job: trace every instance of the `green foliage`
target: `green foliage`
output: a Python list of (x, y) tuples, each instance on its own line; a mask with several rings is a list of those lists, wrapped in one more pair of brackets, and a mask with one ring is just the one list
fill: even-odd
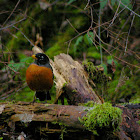
[[(30, 63), (32, 60), (32, 58), (30, 57), (26, 57), (22, 59), (20, 59), (20, 62), (16, 63), (12, 60), (9, 62), (8, 67), (9, 67), (15, 71), (17, 72), (23, 68), (25, 67), (26, 63)], [(3, 70), (6, 68), (1, 69)]]
[(16, 101), (19, 101), (32, 102), (35, 94), (35, 92), (29, 89), (29, 87), (25, 88), (22, 90), (18, 92), (13, 96), (15, 97), (11, 97)]
[(51, 123), (55, 125), (58, 124), (61, 128), (61, 132), (60, 139), (63, 140), (64, 138), (64, 133), (67, 133), (66, 129), (66, 125), (61, 122), (55, 121), (57, 122), (53, 122)]
[(64, 125), (59, 124), (61, 127), (61, 132), (60, 139), (63, 140), (64, 138), (64, 133), (67, 133), (66, 128)]
[[(11, 40), (8, 42), (7, 43), (6, 47), (7, 45), (7, 51), (10, 52), (11, 50), (11, 52), (15, 50), (21, 49), (22, 50), (26, 48), (28, 48), (29, 44), (29, 43), (23, 36), (20, 32), (19, 30), (15, 35), (17, 37), (12, 36)], [(24, 48), (23, 46), (24, 43)]]
[(14, 63), (14, 61), (12, 59), (8, 65), (8, 67), (12, 68), (14, 71), (19, 71), (20, 68), (24, 67), (24, 63)]
[(103, 9), (107, 4), (108, 0), (100, 0), (100, 8)]
[(103, 63), (101, 65), (104, 69), (104, 73), (107, 74), (107, 65)]
[(78, 55), (84, 52), (89, 52), (91, 56), (92, 55), (93, 56), (92, 52), (93, 53), (94, 52), (86, 51), (91, 47), (92, 49), (93, 45), (93, 39), (94, 35), (93, 32), (90, 31), (84, 35), (79, 36), (76, 40), (74, 46), (74, 54), (77, 55)]
[(92, 46), (88, 48), (87, 51), (87, 56), (92, 58), (99, 59), (100, 61), (101, 57), (99, 50), (98, 50), (93, 46)]
[(88, 130), (93, 132), (93, 134), (98, 135), (99, 132), (97, 131), (100, 130), (101, 132), (102, 128), (104, 130), (116, 131), (119, 130), (120, 122), (121, 124), (122, 119), (121, 114), (122, 116), (122, 110), (116, 107), (111, 107), (113, 106), (109, 103), (106, 103), (102, 104), (95, 104), (93, 108), (88, 111), (87, 115), (82, 118), (82, 122), (84, 125)]
[(81, 104), (80, 105), (88, 107), (92, 107), (96, 104), (95, 103), (94, 101), (88, 101), (87, 103)]
[[(72, 57), (82, 61), (84, 55), (89, 59), (94, 61), (96, 65), (100, 63), (101, 57), (100, 50), (95, 47), (92, 41), (95, 39), (97, 47), (99, 48), (98, 43), (98, 39), (92, 30), (87, 32), (91, 24), (91, 18), (90, 11), (89, 7), (85, 8), (87, 1), (80, 2), (76, 0), (69, 0), (65, 1), (59, 1), (51, 6), (44, 10), (39, 6), (39, 1), (35, 1), (28, 5), (28, 18), (14, 26), (18, 27), (32, 42), (36, 42), (36, 34), (39, 33), (43, 38), (43, 49), (49, 57), (53, 59), (54, 56), (62, 53), (66, 53), (69, 45), (69, 53)], [(100, 5), (93, 4), (94, 11), (93, 9), (94, 20), (93, 29), (95, 26), (95, 31), (98, 33), (96, 26), (97, 26), (99, 16), (95, 16), (99, 10), (99, 8), (105, 12), (101, 12), (101, 37), (104, 42), (111, 44), (111, 40), (118, 34), (118, 39), (113, 41), (112, 46), (113, 44), (114, 48), (101, 44), (106, 49), (111, 52), (112, 56), (103, 51), (103, 64), (97, 67), (97, 69), (90, 63), (88, 69), (89, 75), (95, 83), (96, 87), (97, 88), (93, 87), (96, 92), (108, 101), (119, 102), (120, 99), (128, 99), (125, 101), (131, 101), (135, 100), (139, 97), (140, 89), (140, 81), (138, 77), (139, 75), (137, 69), (133, 68), (134, 75), (128, 74), (129, 80), (126, 81), (115, 91), (116, 88), (120, 82), (119, 80), (123, 64), (118, 61), (114, 60), (113, 56), (119, 57), (122, 49), (119, 44), (123, 43), (122, 38), (125, 39), (129, 29), (132, 21), (131, 17), (127, 24), (126, 21), (130, 11), (126, 8), (120, 13), (119, 13), (124, 7), (121, 3), (118, 12), (119, 14), (112, 25), (109, 29), (109, 33), (113, 34), (113, 38), (109, 35), (107, 38), (106, 33), (106, 29), (108, 25), (104, 23), (112, 20), (116, 10), (119, 4), (119, 0), (100, 0)], [(16, 72), (20, 72), (19, 76), (23, 83), (25, 82), (25, 75), (27, 66), (33, 61), (32, 59), (23, 54), (23, 50), (31, 50), (32, 46), (30, 44), (21, 33), (21, 32), (12, 27), (7, 29), (3, 31), (1, 42), (3, 46), (4, 50), (3, 50), (5, 58), (2, 57), (2, 61), (9, 62), (8, 66)], [(131, 49), (133, 48), (132, 52), (139, 53), (139, 44), (135, 43), (136, 45), (135, 47), (131, 47), (133, 41), (138, 42), (134, 39), (139, 37), (139, 28), (140, 18), (136, 15), (134, 22), (131, 32), (129, 44)], [(31, 100), (34, 93), (27, 93), (31, 91), (26, 86), (25, 89), (20, 90), (17, 94), (15, 100), (26, 100), (25, 95), (26, 95), (28, 101)], [(126, 55), (125, 58), (122, 54), (122, 59), (134, 65), (138, 63), (138, 59), (134, 59), (134, 55)], [(18, 21), (23, 18), (23, 15), (17, 13), (13, 14), (9, 20), (9, 24)], [(112, 61), (114, 61), (116, 69), (115, 73), (111, 73), (107, 76), (107, 64), (112, 64)], [(121, 0), (121, 2), (130, 8), (132, 7), (132, 3), (128, 0)], [(18, 59), (13, 57), (12, 53), (8, 56), (9, 52), (16, 52)], [(5, 18), (0, 19), (4, 24), (4, 20), (9, 16), (3, 13), (3, 16), (6, 15)], [(74, 28), (82, 35), (75, 38), (77, 36), (77, 32), (75, 32)], [(108, 76), (113, 76), (112, 81), (108, 81)], [(1, 62), (0, 67), (3, 71), (4, 64)], [(55, 94), (55, 88), (52, 88), (53, 97)], [(12, 76), (16, 73), (9, 69)], [(99, 71), (100, 67), (104, 68), (103, 72)], [(20, 11), (25, 10), (21, 5)], [(107, 2), (110, 2), (111, 6), (107, 6)], [(65, 20), (68, 19), (72, 26)], [(17, 76), (14, 80), (18, 81)], [(68, 41), (73, 39), (70, 43), (70, 45)], [(139, 14), (139, 10), (135, 12)], [(119, 36), (118, 31), (121, 31)], [(124, 73), (129, 73), (128, 70)], [(48, 1), (51, 3), (55, 1)], [(7, 10), (9, 12), (9, 6)]]
[(84, 36), (82, 35), (77, 38), (75, 43), (74, 46), (76, 46), (81, 45), (79, 44), (83, 42), (87, 45), (92, 45), (93, 43), (93, 39), (94, 35), (93, 32), (89, 31), (91, 32), (86, 33)]
[[(118, 66), (116, 70), (116, 76), (115, 74), (114, 80), (109, 82), (108, 85), (109, 86), (108, 91), (104, 96), (106, 100), (112, 100), (114, 102), (119, 102), (120, 99), (124, 99), (127, 102), (132, 101), (138, 98), (140, 98), (139, 92), (140, 94), (140, 87), (139, 89), (140, 84), (138, 83), (140, 83), (140, 79), (136, 76), (132, 75), (129, 68), (124, 68), (126, 69), (124, 73), (124, 74), (121, 75), (119, 70), (121, 69)], [(127, 81), (125, 78), (126, 76), (130, 78)]]
[(138, 98), (134, 100), (130, 100), (129, 104), (130, 103), (135, 104), (140, 104), (140, 98)]
[[(102, 9), (107, 5), (108, 1), (109, 0), (100, 0), (100, 8)], [(121, 0), (122, 3), (130, 8), (132, 7), (131, 2), (130, 0)], [(110, 3), (113, 7), (116, 3), (118, 6), (119, 2), (118, 0), (111, 0), (111, 3)], [(124, 7), (121, 3), (120, 6), (121, 8), (125, 8)]]
[(83, 36), (79, 36), (76, 41), (74, 45), (75, 47), (79, 45), (82, 41), (83, 40)]
[(93, 32), (90, 31), (88, 32), (84, 35), (84, 43), (88, 45), (93, 45), (93, 39), (94, 35)]
[(139, 124), (140, 126), (140, 120), (136, 122)]
[(107, 64), (112, 64), (112, 60), (115, 64), (116, 65), (118, 65), (118, 62), (115, 60), (111, 58), (112, 59), (108, 59), (107, 62)]
[(70, 4), (76, 1), (77, 0), (69, 0), (67, 4)]
[(61, 53), (62, 53), (66, 52), (62, 49), (62, 47), (57, 44), (53, 45), (55, 46), (49, 48), (46, 52), (47, 55), (51, 57), (49, 58), (53, 58), (53, 56), (57, 55)]

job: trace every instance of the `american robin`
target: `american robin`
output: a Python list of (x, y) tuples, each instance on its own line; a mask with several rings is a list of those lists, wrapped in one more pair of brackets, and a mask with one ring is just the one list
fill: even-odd
[(31, 90), (36, 91), (33, 102), (35, 101), (35, 95), (37, 99), (38, 97), (40, 101), (49, 100), (51, 99), (49, 92), (49, 91), (53, 85), (53, 71), (49, 61), (49, 59), (45, 54), (41, 53), (37, 53), (37, 54), (31, 56), (35, 59), (34, 63), (30, 64), (26, 72), (26, 78), (27, 84)]

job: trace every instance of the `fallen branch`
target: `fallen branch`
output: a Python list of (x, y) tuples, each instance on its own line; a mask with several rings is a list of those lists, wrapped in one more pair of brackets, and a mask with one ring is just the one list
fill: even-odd
[[(84, 117), (88, 117), (89, 113), (93, 112), (90, 110), (94, 110), (94, 107), (75, 106), (50, 104), (45, 104), (37, 103), (33, 104), (21, 102), (19, 102), (15, 104), (11, 103), (0, 103), (0, 134), (4, 134), (2, 133), (6, 131), (6, 133), (11, 132), (21, 133), (23, 131), (27, 135), (31, 135), (31, 133), (40, 133), (40, 135), (45, 135), (48, 133), (58, 133), (62, 132), (62, 128), (68, 128), (68, 132), (79, 132), (83, 133), (86, 129), (89, 130), (80, 120), (84, 120), (83, 116)], [(120, 132), (117, 132), (117, 137), (120, 138), (120, 139), (125, 138), (123, 137), (128, 138), (128, 137), (133, 139), (139, 136), (140, 129), (138, 124), (136, 122), (130, 111), (126, 107), (122, 106), (118, 106), (123, 112), (123, 120), (121, 124)], [(101, 139), (107, 135), (108, 135), (107, 132), (113, 134), (112, 130), (108, 130), (112, 128), (113, 127), (109, 125), (110, 126), (104, 127), (100, 127), (96, 128), (100, 134), (99, 136)], [(107, 116), (110, 116), (110, 121), (111, 125), (113, 124), (114, 120), (111, 119), (111, 116), (113, 113)], [(111, 110), (113, 111), (117, 110), (117, 107), (111, 107), (115, 109)], [(101, 109), (105, 110), (101, 104)], [(93, 134), (87, 131), (88, 134), (93, 135)], [(110, 136), (112, 137), (116, 137), (115, 135)], [(109, 112), (108, 106), (107, 104), (107, 109)], [(116, 113), (114, 112), (115, 114), (113, 115), (117, 115), (117, 111)], [(117, 124), (113, 125), (116, 127)]]

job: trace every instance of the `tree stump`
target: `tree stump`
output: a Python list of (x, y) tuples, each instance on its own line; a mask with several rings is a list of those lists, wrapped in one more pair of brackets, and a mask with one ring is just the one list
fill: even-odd
[(62, 94), (66, 97), (69, 104), (72, 105), (77, 105), (80, 103), (85, 103), (92, 100), (93, 101), (97, 103), (101, 103), (101, 101), (94, 91), (90, 85), (88, 81), (89, 78), (82, 65), (78, 62), (73, 60), (71, 56), (65, 54), (61, 54), (54, 57), (54, 61), (55, 62), (51, 61), (51, 66), (52, 64), (54, 74), (56, 79), (55, 78), (56, 86), (56, 99), (54, 103), (56, 103), (58, 99)]

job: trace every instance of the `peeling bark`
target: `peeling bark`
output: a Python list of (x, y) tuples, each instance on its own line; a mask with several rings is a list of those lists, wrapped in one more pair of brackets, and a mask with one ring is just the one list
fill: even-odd
[(63, 54), (61, 54), (54, 57), (54, 62), (51, 61), (51, 66), (52, 64), (54, 74), (56, 78), (55, 80), (56, 82), (56, 93), (57, 93), (55, 102), (53, 103), (56, 103), (58, 99), (62, 94), (62, 92), (67, 99), (69, 104), (72, 105), (77, 105), (80, 103), (85, 103), (91, 100), (97, 103), (101, 103), (101, 101), (94, 91), (90, 85), (88, 81), (88, 75), (85, 71), (83, 67), (79, 62), (75, 61), (69, 55)]
[[(85, 126), (83, 126), (79, 120), (79, 118), (81, 118), (85, 115), (87, 114), (88, 107), (80, 106), (76, 106), (49, 104), (34, 103), (34, 104), (27, 103), (21, 102), (19, 102), (15, 104), (9, 103), (0, 103), (0, 134), (1, 134), (6, 131), (6, 133), (27, 131), (26, 133), (35, 133), (36, 131), (41, 133), (40, 135), (45, 135), (48, 133), (61, 133), (63, 128), (64, 127), (68, 128), (67, 132), (71, 133), (76, 132), (78, 135), (80, 132), (84, 134), (87, 133), (90, 137), (94, 135), (88, 131), (85, 131)], [(113, 135), (112, 137), (115, 139), (136, 139), (140, 137), (140, 128), (133, 117), (132, 113), (131, 112), (127, 107), (121, 106), (120, 105), (116, 107), (119, 107), (123, 112), (123, 120), (121, 124), (120, 133), (117, 133), (117, 136)], [(111, 136), (103, 133), (105, 130), (101, 130), (102, 135), (98, 136), (94, 136), (94, 137), (103, 140), (101, 139), (107, 138)]]

